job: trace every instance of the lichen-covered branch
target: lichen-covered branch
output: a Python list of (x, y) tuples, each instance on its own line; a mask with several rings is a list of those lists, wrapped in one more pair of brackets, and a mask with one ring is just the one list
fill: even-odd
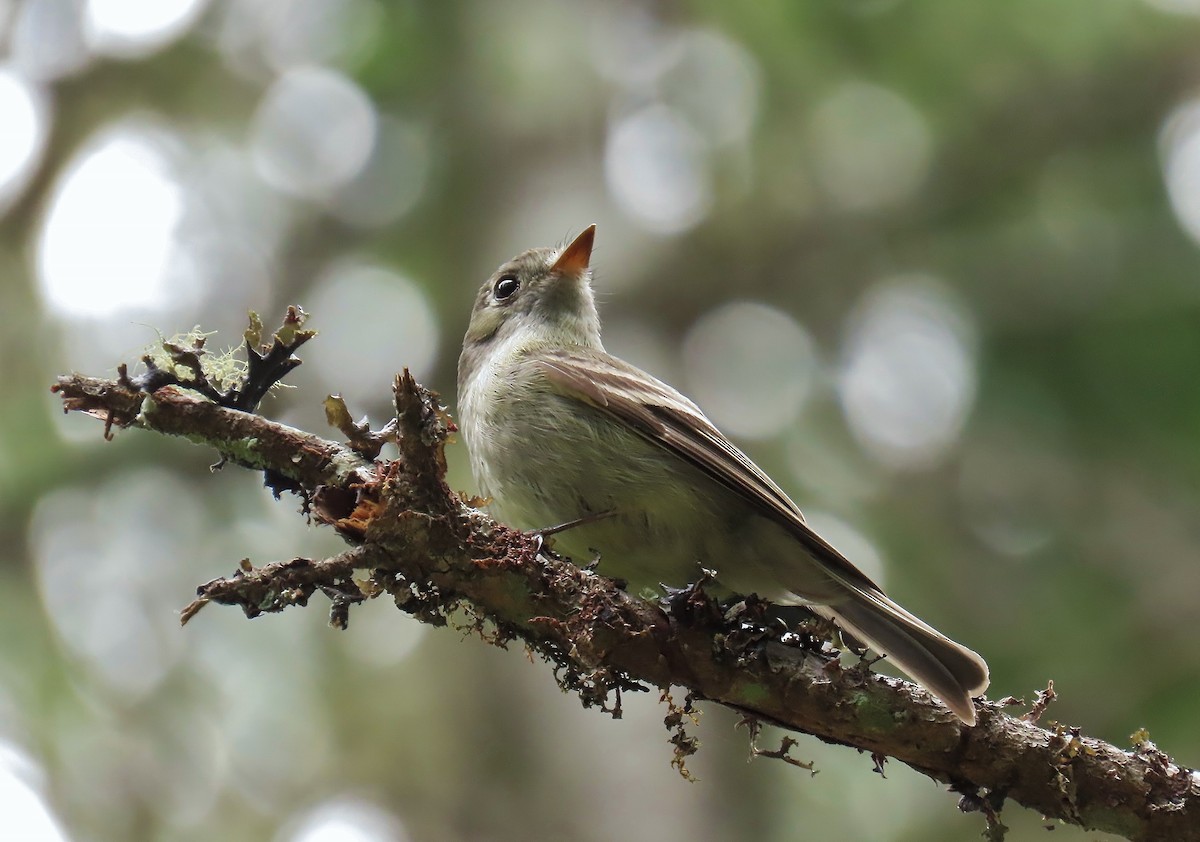
[[(632, 598), (608, 579), (542, 553), (540, 540), (498, 524), (446, 487), (444, 449), (450, 425), (436, 398), (405, 373), (396, 382), (398, 460), (367, 459), (346, 447), (242, 411), (222, 407), (176, 383), (143, 393), (133, 383), (64, 375), (54, 386), (67, 408), (100, 417), (109, 427), (140, 427), (213, 447), (227, 461), (267, 472), (269, 485), (302, 494), (314, 519), (335, 527), (352, 548), (329, 560), (294, 559), (254, 569), (246, 562), (233, 576), (203, 585), (183, 616), (185, 622), (209, 602), (238, 605), (250, 616), (306, 603), (318, 590), (330, 598), (332, 622), (344, 627), (353, 604), (385, 594), (426, 623), (470, 622), (492, 642), (522, 641), (553, 663), (561, 684), (578, 692), (585, 703), (618, 712), (622, 690), (681, 687), (689, 697), (681, 706), (670, 701), (678, 762), (695, 747), (682, 728), (691, 698), (713, 700), (762, 721), (870, 752), (877, 761), (891, 757), (949, 785), (962, 796), (960, 805), (987, 815), (993, 839), (1003, 835), (996, 813), (1007, 798), (1062, 821), (1139, 840), (1200, 840), (1200, 776), (1174, 763), (1146, 739), (1127, 751), (1060, 726), (1040, 727), (1035, 716), (1010, 716), (1002, 703), (980, 702), (978, 725), (969, 729), (916, 685), (831, 658), (820, 632), (782, 634), (759, 622), (759, 605), (717, 606), (698, 587), (676, 594), (668, 607)], [(378, 454), (377, 441), (361, 430), (360, 437)], [(787, 757), (787, 745), (765, 755)]]

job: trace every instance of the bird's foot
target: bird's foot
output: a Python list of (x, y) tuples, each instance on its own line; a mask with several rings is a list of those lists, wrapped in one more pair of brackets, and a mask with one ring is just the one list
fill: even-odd
[[(538, 554), (543, 554), (556, 560), (562, 560), (562, 556), (555, 552), (549, 545), (548, 539), (568, 530), (600, 521), (615, 514), (615, 509), (602, 512), (593, 513), (553, 526), (533, 531), (529, 533), (535, 540)], [(595, 553), (591, 563), (585, 568), (590, 571), (594, 570), (599, 561), (599, 553)]]

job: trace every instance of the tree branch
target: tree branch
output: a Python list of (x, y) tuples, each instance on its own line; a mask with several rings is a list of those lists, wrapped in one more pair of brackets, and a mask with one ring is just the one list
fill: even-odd
[[(747, 715), (754, 735), (760, 720), (869, 752), (877, 759), (892, 757), (960, 792), (960, 808), (984, 812), (992, 839), (1004, 835), (996, 814), (1006, 798), (1062, 821), (1139, 840), (1200, 840), (1200, 775), (1179, 766), (1144, 738), (1129, 752), (1061, 726), (1046, 729), (1035, 724), (1049, 697), (1022, 719), (1003, 712), (1017, 701), (980, 702), (978, 726), (969, 729), (917, 685), (872, 673), (866, 665), (842, 667), (817, 628), (785, 633), (761, 622), (761, 607), (749, 601), (728, 609), (714, 604), (698, 586), (674, 595), (668, 608), (631, 597), (610, 580), (541, 552), (541, 541), (495, 522), (447, 488), (443, 447), (453, 427), (434, 396), (405, 373), (396, 379), (398, 460), (366, 459), (350, 448), (245, 412), (216, 405), (178, 383), (143, 392), (133, 382), (64, 375), (52, 388), (63, 397), (64, 409), (97, 416), (110, 427), (139, 427), (215, 448), (224, 460), (265, 472), (269, 487), (301, 494), (313, 519), (332, 526), (353, 546), (326, 560), (293, 559), (254, 569), (246, 561), (232, 577), (207, 583), (181, 615), (184, 623), (210, 601), (241, 606), (249, 617), (306, 603), (318, 589), (331, 599), (331, 623), (344, 628), (353, 604), (387, 593), (402, 610), (433, 624), (467, 623), (498, 646), (519, 639), (550, 662), (561, 685), (578, 693), (585, 706), (599, 706), (619, 717), (621, 691), (661, 688), (671, 707), (667, 719), (680, 769), (696, 744), (685, 732), (692, 699), (709, 699)], [(677, 706), (666, 692), (675, 685), (686, 689), (688, 698)], [(758, 752), (790, 761), (786, 744), (777, 751)]]

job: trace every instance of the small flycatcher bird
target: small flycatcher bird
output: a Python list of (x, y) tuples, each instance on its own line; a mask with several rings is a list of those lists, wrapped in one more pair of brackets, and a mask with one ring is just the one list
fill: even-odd
[(988, 666), (977, 653), (951, 640), (888, 598), (880, 588), (808, 525), (796, 504), (706, 418), (694, 403), (667, 384), (605, 352), (588, 270), (596, 230), (593, 224), (563, 249), (533, 248), (504, 263), (478, 292), (458, 364), (459, 423), (476, 480), (496, 517), (521, 529), (541, 529), (580, 520), (556, 537), (556, 547), (578, 562), (600, 554), (602, 571), (639, 589), (661, 583), (678, 587), (699, 580), (702, 568), (714, 571), (717, 584), (737, 594), (753, 594), (777, 604), (807, 606), (889, 658), (942, 701), (967, 725), (976, 723), (972, 700), (989, 686)]

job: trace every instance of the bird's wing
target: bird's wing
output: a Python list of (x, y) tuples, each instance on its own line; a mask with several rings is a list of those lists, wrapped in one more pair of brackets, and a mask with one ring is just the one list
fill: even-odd
[(881, 589), (806, 524), (799, 507), (756, 465), (734, 445), (705, 417), (695, 404), (668, 385), (603, 352), (585, 348), (535, 352), (527, 361), (538, 368), (556, 391), (607, 412), (647, 440), (690, 463), (750, 503), (757, 511), (787, 528), (813, 556), (826, 564), (834, 575), (851, 585), (877, 592)]

